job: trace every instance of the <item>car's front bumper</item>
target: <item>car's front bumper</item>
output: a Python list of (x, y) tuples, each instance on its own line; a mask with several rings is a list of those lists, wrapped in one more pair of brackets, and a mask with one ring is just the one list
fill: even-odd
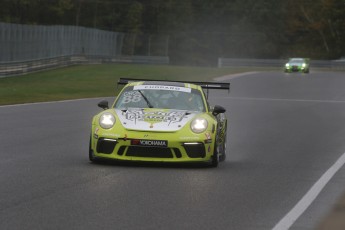
[[(167, 140), (167, 146), (144, 146), (132, 144), (141, 140), (145, 140), (142, 134), (136, 135), (130, 135), (127, 137), (121, 138), (117, 138), (106, 136), (99, 136), (93, 135), (91, 139), (91, 150), (95, 158), (102, 158), (118, 160), (133, 161), (164, 162), (210, 162), (213, 154), (215, 141), (210, 138), (210, 135), (198, 135), (192, 139), (188, 138), (183, 139), (175, 134), (171, 134), (161, 133), (159, 136), (159, 140)], [(151, 141), (153, 139), (146, 139)]]
[(285, 72), (304, 72), (308, 71), (308, 67), (298, 66), (288, 66), (290, 67), (285, 67)]

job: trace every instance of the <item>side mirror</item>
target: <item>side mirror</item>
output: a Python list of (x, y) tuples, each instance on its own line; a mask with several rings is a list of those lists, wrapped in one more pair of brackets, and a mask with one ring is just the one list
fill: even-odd
[(99, 107), (105, 110), (108, 109), (109, 109), (108, 101), (104, 100), (102, 100), (102, 101), (98, 103), (98, 107)]
[(215, 105), (212, 113), (215, 117), (216, 116), (221, 113), (225, 113), (226, 111), (227, 110), (223, 107), (219, 105)]

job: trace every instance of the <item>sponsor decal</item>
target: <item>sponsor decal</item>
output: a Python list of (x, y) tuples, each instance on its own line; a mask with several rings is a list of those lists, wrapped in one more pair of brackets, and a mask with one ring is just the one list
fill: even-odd
[(211, 137), (210, 133), (205, 133), (206, 139), (209, 140), (211, 139)]
[(97, 128), (96, 126), (94, 134), (96, 134), (97, 135), (99, 130), (98, 126)]
[(209, 133), (205, 133), (206, 138), (204, 142), (205, 143), (207, 144), (212, 143), (211, 134)]
[(114, 138), (118, 138), (122, 135), (118, 134), (110, 133), (106, 133), (106, 136)]
[(98, 135), (99, 129), (100, 128), (96, 127), (94, 133), (94, 135), (93, 135), (95, 139), (98, 139)]
[(185, 141), (195, 140), (199, 140), (200, 138), (197, 136), (187, 136), (183, 137), (184, 136), (178, 138)]
[(137, 130), (156, 131), (175, 131), (179, 130), (183, 127), (194, 117), (196, 113), (190, 113), (185, 111), (179, 110), (162, 109), (154, 108), (138, 109), (140, 108), (130, 108), (132, 109), (122, 110), (116, 109), (119, 119), (124, 127), (127, 129)]
[(148, 146), (163, 147), (167, 147), (168, 145), (168, 141), (166, 140), (144, 140), (135, 139), (131, 140), (131, 145)]
[(144, 121), (150, 123), (152, 127), (154, 123), (166, 122), (170, 124), (171, 123), (177, 123), (182, 121), (185, 116), (185, 112), (175, 111), (154, 110), (151, 109), (150, 111), (142, 110), (128, 110), (126, 113), (125, 118), (130, 121)]
[(177, 91), (191, 93), (191, 88), (181, 87), (173, 86), (155, 85), (138, 85), (133, 87), (133, 90), (162, 90)]

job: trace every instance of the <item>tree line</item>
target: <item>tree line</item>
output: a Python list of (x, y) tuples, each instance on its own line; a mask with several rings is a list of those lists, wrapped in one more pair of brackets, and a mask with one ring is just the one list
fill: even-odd
[(172, 63), (180, 64), (185, 63), (193, 65), (214, 65), (218, 57), (235, 58), (285, 58), (294, 56), (309, 57), (315, 59), (335, 59), (345, 56), (345, 0), (203, 0), (0, 0), (0, 21), (12, 23), (46, 25), (71, 25), (89, 27), (132, 34), (145, 35), (160, 35), (168, 37), (169, 55)]

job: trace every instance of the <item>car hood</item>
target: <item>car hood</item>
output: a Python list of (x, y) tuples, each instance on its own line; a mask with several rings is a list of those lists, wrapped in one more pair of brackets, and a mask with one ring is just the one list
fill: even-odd
[(306, 63), (294, 62), (290, 62), (289, 64), (293, 66), (301, 66)]
[(124, 128), (131, 130), (146, 131), (160, 131), (171, 132), (180, 130), (182, 128), (192, 119), (198, 114), (198, 112), (194, 112), (182, 110), (162, 109), (147, 108), (145, 109), (129, 109), (123, 110), (119, 109), (115, 109), (117, 115), (120, 121)]

